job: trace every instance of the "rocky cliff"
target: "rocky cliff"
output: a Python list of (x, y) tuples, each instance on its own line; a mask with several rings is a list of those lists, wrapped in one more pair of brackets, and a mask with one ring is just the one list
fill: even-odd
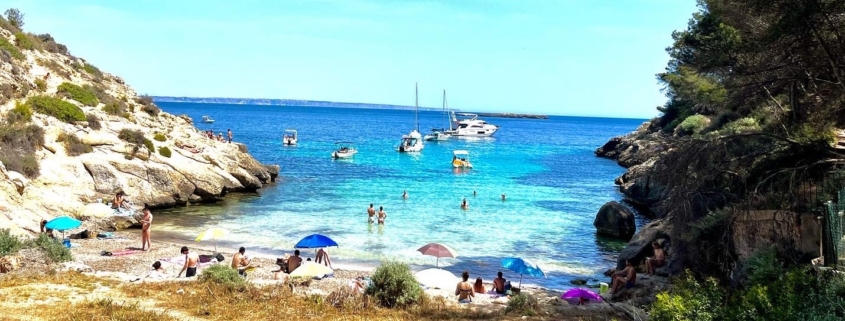
[(118, 77), (101, 71), (83, 59), (70, 55), (66, 48), (47, 35), (35, 35), (22, 32), (3, 20), (0, 38), (0, 148), (0, 227), (21, 235), (38, 230), (38, 221), (62, 215), (86, 216), (86, 205), (110, 198), (119, 190), (123, 190), (137, 207), (146, 204), (152, 208), (172, 207), (197, 202), (212, 202), (228, 193), (254, 191), (275, 180), (280, 167), (263, 165), (248, 154), (246, 146), (209, 139), (196, 129), (189, 118), (161, 112), (148, 97), (140, 97)]

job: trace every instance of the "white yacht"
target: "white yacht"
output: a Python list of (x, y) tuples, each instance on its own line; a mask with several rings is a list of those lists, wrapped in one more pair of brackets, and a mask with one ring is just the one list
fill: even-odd
[(418, 108), (418, 88), (415, 84), (415, 108), (416, 128), (407, 135), (403, 135), (400, 144), (396, 149), (399, 152), (420, 152), (424, 147), (423, 143), (423, 139), (422, 135), (418, 132), (419, 127)]
[(337, 142), (338, 148), (331, 154), (332, 158), (338, 159), (341, 158), (350, 158), (355, 155), (357, 151), (354, 147), (352, 142)]
[(213, 119), (209, 116), (202, 116), (201, 122), (204, 123), (213, 123), (216, 121)]
[(291, 129), (287, 129), (284, 131), (283, 138), (283, 144), (288, 146), (292, 146), (297, 145), (298, 137), (298, 132), (295, 130)]
[[(455, 128), (447, 133), (457, 137), (491, 137), (499, 128), (497, 125), (490, 124), (483, 120), (479, 119), (476, 114), (465, 113), (455, 114), (453, 110), (451, 113), (452, 123)], [(461, 116), (460, 120), (457, 116)]]

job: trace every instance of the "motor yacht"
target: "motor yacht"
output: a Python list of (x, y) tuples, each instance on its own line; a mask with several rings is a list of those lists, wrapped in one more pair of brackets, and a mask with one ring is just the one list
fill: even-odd
[(283, 144), (289, 146), (297, 145), (298, 138), (298, 134), (296, 130), (290, 129), (286, 129), (283, 135)]
[[(476, 114), (466, 113), (455, 114), (453, 110), (451, 113), (452, 123), (456, 128), (446, 133), (456, 137), (490, 137), (494, 135), (499, 128), (497, 125), (490, 124), (483, 120), (479, 119)], [(458, 116), (462, 117), (459, 120)]]

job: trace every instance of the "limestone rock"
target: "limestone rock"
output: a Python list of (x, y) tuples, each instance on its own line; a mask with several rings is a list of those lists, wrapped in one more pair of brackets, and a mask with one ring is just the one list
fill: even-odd
[(612, 201), (603, 205), (597, 214), (593, 223), (599, 234), (611, 236), (626, 240), (631, 238), (634, 234), (636, 230), (635, 219), (633, 212), (618, 202)]
[(19, 194), (23, 194), (25, 188), (29, 183), (25, 176), (17, 172), (13, 171), (7, 171), (6, 174), (7, 178), (14, 184)]
[(0, 258), (0, 273), (8, 273), (18, 269), (21, 267), (20, 258), (16, 255), (8, 255)]
[(660, 242), (667, 255), (666, 259), (667, 265), (671, 265), (673, 260), (679, 257), (677, 248), (671, 246), (670, 230), (669, 219), (665, 218), (663, 219), (657, 219), (645, 225), (641, 230), (637, 232), (620, 253), (617, 260), (617, 270), (621, 270), (625, 268), (625, 261), (630, 259), (635, 266), (641, 266), (640, 271), (644, 271), (645, 258), (654, 254), (653, 253), (651, 242), (656, 241)]

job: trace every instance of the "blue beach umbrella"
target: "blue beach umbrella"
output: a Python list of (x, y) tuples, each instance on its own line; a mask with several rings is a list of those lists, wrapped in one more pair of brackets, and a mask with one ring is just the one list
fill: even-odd
[(67, 216), (61, 216), (50, 221), (46, 223), (45, 228), (60, 231), (63, 233), (62, 237), (64, 238), (64, 231), (72, 229), (77, 228), (81, 225), (81, 221)]
[(313, 235), (306, 236), (295, 245), (294, 248), (301, 249), (320, 248), (334, 246), (339, 246), (335, 241), (328, 237), (320, 234), (311, 234)]
[(521, 288), (522, 275), (527, 275), (537, 277), (545, 277), (545, 273), (541, 270), (537, 264), (530, 260), (519, 258), (506, 258), (502, 260), (502, 265), (503, 267), (520, 274), (520, 278), (519, 287)]

